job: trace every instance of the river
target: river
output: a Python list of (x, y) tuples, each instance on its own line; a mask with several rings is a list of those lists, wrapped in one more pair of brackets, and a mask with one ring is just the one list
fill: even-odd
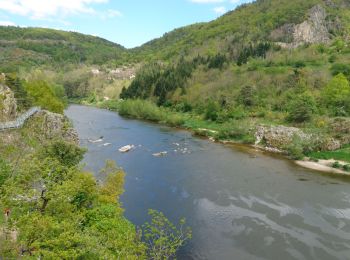
[[(66, 111), (66, 115), (72, 120), (81, 140), (81, 146), (88, 148), (84, 161), (86, 168), (94, 173), (99, 178), (98, 172), (107, 159), (115, 160), (126, 172), (125, 192), (121, 198), (127, 218), (138, 226), (148, 220), (147, 211), (150, 208), (162, 211), (171, 220), (175, 222), (184, 216), (193, 231), (193, 239), (179, 254), (179, 259), (284, 259), (350, 259), (350, 183), (348, 179), (306, 170), (283, 158), (262, 152), (249, 147), (217, 144), (206, 140), (194, 137), (188, 131), (178, 130), (142, 121), (126, 119), (114, 112), (85, 106), (72, 105)], [(128, 153), (119, 153), (118, 148), (129, 144), (135, 145), (135, 149)], [(156, 157), (151, 154), (165, 151), (168, 153), (163, 157)], [(92, 143), (88, 140), (96, 140), (103, 135), (103, 142)]]

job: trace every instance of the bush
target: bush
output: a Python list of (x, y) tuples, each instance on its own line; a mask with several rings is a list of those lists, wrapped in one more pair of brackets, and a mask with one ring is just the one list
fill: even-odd
[(181, 218), (178, 228), (165, 217), (163, 213), (153, 210), (149, 210), (149, 214), (152, 219), (150, 223), (145, 223), (143, 226), (143, 234), (145, 242), (149, 246), (147, 251), (149, 259), (173, 259), (177, 251), (180, 247), (184, 245), (187, 240), (191, 239), (192, 235), (191, 229), (185, 226), (185, 220)]
[(339, 74), (343, 74), (348, 77), (350, 76), (350, 65), (346, 64), (342, 64), (339, 63), (332, 65), (331, 70), (333, 76), (335, 76)]
[(350, 164), (345, 165), (343, 166), (343, 170), (348, 171), (346, 172), (350, 172)]
[(73, 144), (68, 143), (63, 141), (57, 141), (44, 148), (43, 154), (45, 157), (49, 157), (57, 159), (61, 164), (70, 167), (78, 165), (79, 163), (83, 158), (85, 151), (85, 150)]
[(339, 169), (343, 166), (337, 161), (333, 163), (332, 166), (334, 168)]
[(25, 85), (26, 90), (28, 94), (33, 101), (33, 104), (41, 107), (50, 111), (62, 114), (65, 106), (65, 104), (64, 100), (59, 100), (61, 99), (57, 96), (56, 96), (54, 92), (47, 82), (40, 80), (36, 80), (28, 82)]
[(332, 114), (339, 116), (343, 116), (345, 114), (350, 112), (350, 104), (347, 102), (350, 98), (350, 86), (348, 80), (343, 74), (339, 74), (333, 78), (327, 85), (322, 92), (322, 98), (327, 107), (331, 110)]
[(305, 93), (299, 95), (294, 99), (290, 102), (288, 110), (289, 110), (289, 114), (287, 118), (288, 121), (297, 123), (301, 123), (309, 121), (312, 119), (312, 115), (316, 112), (317, 109), (315, 100), (314, 99), (310, 94)]
[(292, 142), (284, 147), (290, 157), (295, 160), (302, 160), (304, 157), (304, 145), (303, 141), (298, 135), (294, 135), (293, 138)]
[(247, 107), (250, 107), (254, 105), (255, 103), (255, 90), (253, 87), (249, 86), (244, 86), (241, 90), (238, 97), (238, 101), (242, 104)]
[(216, 102), (210, 101), (207, 106), (206, 108), (205, 115), (205, 119), (207, 120), (216, 121), (219, 115), (220, 109), (219, 105)]

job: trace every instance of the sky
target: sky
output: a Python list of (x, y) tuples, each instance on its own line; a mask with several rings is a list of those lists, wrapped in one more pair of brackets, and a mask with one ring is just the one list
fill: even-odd
[(252, 2), (252, 0), (0, 0), (0, 25), (9, 25), (25, 27), (43, 27), (78, 32), (98, 36), (120, 44), (128, 48), (139, 46), (148, 41), (162, 36), (165, 33), (179, 27), (199, 22), (205, 22), (213, 20), (227, 12), (234, 9), (239, 5), (245, 3)]

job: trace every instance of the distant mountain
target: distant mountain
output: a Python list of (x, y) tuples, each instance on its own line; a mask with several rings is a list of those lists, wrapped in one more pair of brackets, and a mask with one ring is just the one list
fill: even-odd
[(112, 62), (116, 63), (123, 59), (127, 52), (125, 48), (120, 45), (111, 42), (104, 39), (74, 32), (68, 32), (57, 30), (41, 28), (24, 28), (8, 26), (0, 26), (0, 69), (3, 71), (12, 71), (22, 67), (28, 68), (42, 65), (59, 66), (63, 63), (65, 64), (69, 63), (104, 64)]

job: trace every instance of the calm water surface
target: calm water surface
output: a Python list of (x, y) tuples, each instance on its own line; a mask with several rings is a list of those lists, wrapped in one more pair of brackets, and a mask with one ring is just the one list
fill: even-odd
[[(99, 170), (107, 159), (112, 159), (127, 172), (124, 194), (121, 199), (125, 208), (126, 217), (138, 226), (147, 220), (147, 210), (150, 208), (162, 211), (173, 221), (177, 221), (184, 216), (193, 230), (193, 239), (179, 255), (180, 259), (303, 259), (350, 259), (350, 180), (317, 173), (303, 169), (286, 160), (268, 155), (250, 148), (217, 144), (191, 136), (191, 133), (140, 121), (126, 119), (113, 112), (89, 107), (73, 105), (66, 110), (66, 115), (72, 120), (81, 140), (81, 145), (88, 148), (84, 161), (88, 170), (95, 172), (97, 179)], [(118, 153), (118, 148), (131, 143), (137, 147), (131, 152), (124, 154)], [(167, 150), (168, 155), (164, 157), (155, 157), (151, 154)], [(104, 142), (92, 143), (88, 141), (98, 139), (102, 135)]]

